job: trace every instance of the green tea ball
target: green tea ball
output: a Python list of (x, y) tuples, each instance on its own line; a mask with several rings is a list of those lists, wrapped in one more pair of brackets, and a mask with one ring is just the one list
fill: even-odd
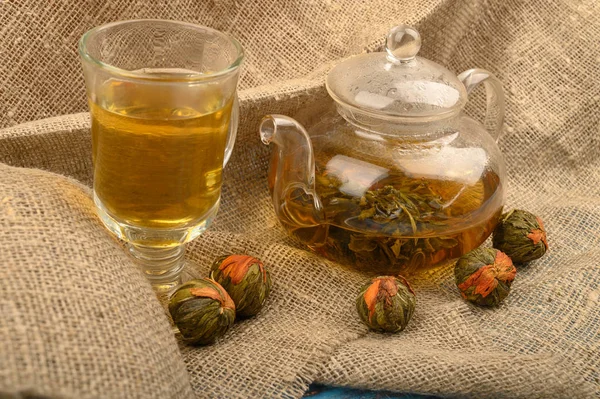
[(455, 275), (456, 283), (464, 299), (482, 306), (496, 306), (508, 296), (511, 285), (516, 275), (516, 269), (511, 260), (506, 254), (496, 249), (490, 248), (478, 248), (460, 257), (455, 266)]
[(416, 303), (416, 297), (414, 292), (406, 280), (400, 276), (396, 277), (392, 276), (381, 276), (373, 279), (362, 287), (356, 301), (356, 307), (361, 320), (371, 329), (376, 331), (395, 332), (403, 330), (409, 322), (414, 312)]
[(504, 252), (516, 263), (525, 263), (539, 258), (545, 254), (548, 249), (548, 245), (546, 233), (542, 220), (538, 217), (529, 212), (522, 210), (514, 210), (503, 215), (493, 234), (493, 246), (498, 249)]
[(250, 317), (255, 315), (260, 311), (270, 292), (272, 283), (269, 272), (261, 261), (251, 256), (243, 255), (228, 255), (219, 258), (213, 263), (210, 273), (210, 277), (221, 284), (227, 291), (233, 300), (236, 306), (238, 316), (245, 317)]
[(209, 278), (188, 281), (179, 287), (170, 298), (168, 309), (174, 322), (186, 342), (193, 344), (205, 345), (213, 342), (217, 338), (225, 334), (234, 321), (236, 316), (234, 302), (222, 286)]

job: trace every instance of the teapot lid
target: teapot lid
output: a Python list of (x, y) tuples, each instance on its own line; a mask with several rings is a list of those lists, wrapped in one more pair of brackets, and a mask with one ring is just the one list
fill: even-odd
[(425, 117), (457, 112), (463, 107), (467, 100), (467, 93), (465, 87), (455, 74), (437, 63), (417, 56), (421, 43), (420, 34), (413, 28), (406, 25), (400, 25), (391, 29), (387, 36), (385, 51), (358, 55), (340, 63), (331, 70), (327, 77), (326, 85), (329, 93), (337, 102), (350, 107), (385, 117)]

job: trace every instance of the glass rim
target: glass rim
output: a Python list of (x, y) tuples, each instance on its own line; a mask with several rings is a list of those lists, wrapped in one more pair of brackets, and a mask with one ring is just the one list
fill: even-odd
[(224, 68), (217, 71), (207, 73), (179, 74), (173, 76), (169, 76), (169, 81), (191, 82), (208, 80), (228, 74), (239, 68), (244, 58), (244, 50), (240, 43), (234, 38), (227, 34), (212, 28), (192, 23), (173, 20), (157, 19), (137, 19), (133, 20), (126, 20), (113, 22), (97, 26), (84, 33), (80, 39), (78, 45), (78, 51), (80, 58), (84, 61), (106, 70), (117, 75), (134, 79), (158, 81), (165, 81), (164, 75), (151, 74), (123, 69), (102, 61), (92, 56), (87, 50), (87, 43), (89, 38), (102, 31), (116, 26), (144, 22), (158, 22), (190, 27), (195, 29), (200, 28), (207, 30), (220, 36), (226, 39), (232, 43), (237, 51), (237, 56), (234, 61)]

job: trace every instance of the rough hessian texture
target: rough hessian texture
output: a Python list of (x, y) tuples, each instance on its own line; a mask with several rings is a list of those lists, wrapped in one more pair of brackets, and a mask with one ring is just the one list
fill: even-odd
[[(0, 128), (0, 163), (44, 171), (0, 165), (0, 396), (19, 392), (56, 397), (183, 397), (190, 396), (228, 398), (265, 397), (300, 397), (310, 382), (478, 398), (600, 398), (600, 2), (593, 0), (410, 0), (338, 1), (146, 0), (72, 1), (0, 0)], [(387, 29), (400, 22), (416, 25), (423, 37), (421, 55), (445, 65), (457, 73), (474, 66), (489, 69), (503, 82), (507, 97), (507, 118), (500, 146), (506, 155), (509, 175), (508, 207), (521, 207), (541, 216), (548, 230), (551, 252), (519, 271), (509, 298), (498, 309), (480, 309), (462, 300), (453, 281), (452, 264), (412, 279), (418, 302), (413, 319), (405, 332), (392, 336), (368, 333), (355, 314), (354, 298), (365, 276), (313, 255), (286, 236), (273, 215), (266, 183), (269, 149), (259, 142), (257, 128), (262, 115), (269, 113), (293, 114), (318, 102), (328, 101), (323, 86), (324, 75), (334, 62), (352, 54), (380, 49)], [(108, 21), (148, 17), (184, 20), (204, 24), (230, 33), (241, 41), (247, 53), (240, 89), (242, 117), (236, 148), (226, 171), (222, 205), (217, 221), (206, 234), (188, 246), (193, 275), (206, 275), (213, 258), (226, 252), (244, 252), (262, 259), (272, 272), (274, 287), (266, 308), (255, 318), (236, 324), (219, 344), (205, 348), (177, 347), (165, 315), (147, 283), (95, 217), (88, 187), (91, 183), (91, 144), (83, 81), (76, 53), (76, 41), (85, 30)]]

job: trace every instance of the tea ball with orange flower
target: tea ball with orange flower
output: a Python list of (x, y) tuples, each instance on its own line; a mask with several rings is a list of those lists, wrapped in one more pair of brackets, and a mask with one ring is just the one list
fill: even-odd
[(512, 210), (502, 216), (493, 234), (493, 246), (507, 254), (515, 263), (525, 263), (539, 258), (545, 254), (548, 249), (548, 244), (546, 232), (544, 225), (541, 219), (528, 211), (520, 210)]
[(224, 287), (234, 301), (236, 307), (237, 315), (243, 317), (248, 317), (256, 315), (261, 309), (270, 293), (272, 283), (269, 272), (263, 263), (256, 258), (246, 255), (228, 255), (218, 258), (211, 267), (210, 277), (216, 281)]
[(361, 320), (371, 329), (376, 331), (395, 332), (401, 331), (406, 327), (414, 312), (416, 303), (416, 297), (414, 292), (406, 279), (401, 276), (381, 276), (373, 279), (362, 287), (356, 301), (356, 307)]
[(510, 258), (504, 253), (496, 249), (490, 248), (478, 248), (460, 257), (455, 266), (455, 275), (456, 283), (460, 291), (463, 298), (467, 300), (483, 306), (496, 306), (508, 296), (511, 285), (515, 277), (517, 271)]

